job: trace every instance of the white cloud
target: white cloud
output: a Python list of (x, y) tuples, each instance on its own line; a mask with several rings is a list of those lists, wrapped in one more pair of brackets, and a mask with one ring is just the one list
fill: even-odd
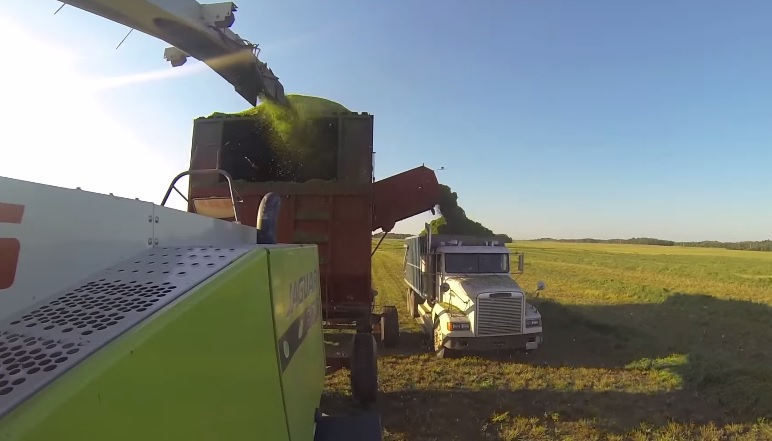
[(2, 54), (4, 58), (0, 72), (0, 125), (2, 129), (2, 155), (0, 159), (0, 175), (13, 178), (71, 188), (80, 187), (87, 190), (159, 202), (171, 178), (180, 171), (164, 156), (141, 140), (141, 128), (126, 127), (97, 99), (99, 86), (104, 84), (104, 79), (90, 78), (79, 69), (82, 63), (91, 62), (66, 43), (66, 39), (54, 41), (35, 36), (35, 32), (0, 16), (0, 40), (5, 41), (24, 41), (23, 45), (7, 44)]

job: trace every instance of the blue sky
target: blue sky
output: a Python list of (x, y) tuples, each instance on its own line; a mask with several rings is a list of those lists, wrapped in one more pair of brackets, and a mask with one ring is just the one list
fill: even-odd
[[(388, 2), (288, 0), (242, 0), (232, 30), (262, 47), (261, 56), (281, 79), (287, 92), (322, 96), (375, 115), (376, 178), (383, 178), (424, 163), (445, 169), (437, 177), (456, 191), (468, 215), (493, 229), (519, 238), (651, 236), (679, 240), (737, 240), (770, 238), (772, 208), (770, 204), (772, 140), (772, 31), (768, 30), (772, 2), (680, 1), (458, 1)], [(114, 49), (128, 29), (68, 6), (53, 16), (60, 3), (52, 0), (14, 0), (5, 5), (1, 17), (23, 44), (16, 45), (16, 77), (0, 81), (6, 104), (2, 123), (12, 128), (29, 123), (30, 115), (17, 108), (46, 109), (63, 129), (10, 140), (26, 146), (0, 172), (7, 176), (159, 201), (169, 178), (187, 166), (193, 118), (217, 111), (240, 111), (248, 106), (220, 76), (191, 64), (173, 70), (161, 56), (167, 44), (135, 31), (118, 51)], [(68, 173), (50, 176), (19, 163), (38, 158), (28, 146), (46, 148), (69, 166)], [(430, 214), (399, 223), (397, 232), (415, 232)], [(110, 86), (94, 90), (91, 86), (107, 79)], [(78, 96), (88, 96), (88, 105), (81, 110)]]

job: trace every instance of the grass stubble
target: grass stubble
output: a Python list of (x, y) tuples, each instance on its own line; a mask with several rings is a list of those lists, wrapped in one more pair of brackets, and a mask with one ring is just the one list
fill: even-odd
[[(533, 301), (544, 316), (545, 342), (541, 349), (527, 354), (496, 354), (439, 359), (428, 352), (429, 343), (406, 313), (402, 275), (403, 248), (400, 240), (385, 240), (373, 258), (373, 276), (381, 305), (396, 305), (400, 313), (402, 344), (394, 350), (379, 349), (381, 395), (375, 410), (380, 411), (387, 440), (676, 440), (772, 440), (772, 262), (772, 253), (693, 248), (544, 242), (516, 242), (510, 247), (526, 253), (526, 270), (518, 281), (530, 293), (538, 280), (547, 281), (547, 290)], [(350, 400), (348, 371), (343, 369), (328, 376), (323, 403), (328, 412), (356, 412)]]

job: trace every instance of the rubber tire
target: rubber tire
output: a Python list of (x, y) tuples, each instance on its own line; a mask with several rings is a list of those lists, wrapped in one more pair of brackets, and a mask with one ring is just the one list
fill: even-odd
[(381, 315), (381, 328), (380, 333), (382, 345), (386, 348), (391, 348), (399, 346), (400, 336), (398, 309), (394, 306), (384, 306)]
[(419, 305), (417, 301), (418, 297), (415, 292), (412, 288), (408, 288), (406, 296), (407, 308), (409, 316), (413, 318), (417, 318), (421, 316), (418, 311)]
[(435, 333), (437, 332), (436, 328), (432, 333), (431, 340), (432, 340), (431, 347), (432, 350), (438, 358), (453, 358), (457, 355), (456, 351), (443, 346), (439, 348), (436, 346), (435, 339)]
[(377, 401), (378, 389), (377, 346), (374, 336), (370, 333), (356, 333), (353, 337), (352, 342), (351, 365), (350, 377), (352, 394), (355, 400), (362, 405), (368, 405)]

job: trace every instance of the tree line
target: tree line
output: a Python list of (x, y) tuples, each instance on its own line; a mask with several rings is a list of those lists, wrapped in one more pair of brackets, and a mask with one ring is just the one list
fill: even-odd
[(414, 236), (414, 234), (394, 233), (390, 233), (392, 232), (386, 233), (380, 232), (378, 233), (374, 233), (372, 238), (379, 239), (385, 235), (387, 240), (388, 239), (398, 239), (400, 240), (405, 239), (409, 237)]
[(711, 241), (705, 241), (683, 242), (652, 238), (640, 237), (641, 238), (619, 239), (594, 239), (590, 238), (578, 239), (562, 239), (544, 238), (536, 239), (536, 241), (548, 241), (574, 243), (596, 243), (619, 244), (631, 244), (646, 245), (669, 246), (696, 247), (713, 248), (721, 248), (733, 250), (762, 251), (772, 251), (772, 240), (731, 242)]
[[(492, 237), (504, 243), (510, 243), (514, 240), (509, 236), (505, 234), (495, 234), (492, 230), (473, 220), (467, 217), (465, 210), (458, 205), (458, 195), (447, 186), (443, 184), (439, 184), (440, 192), (439, 203), (435, 207), (441, 216), (429, 222), (429, 227), (432, 234), (444, 234), (463, 235), (485, 237)], [(403, 239), (412, 235), (409, 234), (386, 233), (386, 238), (391, 239)], [(378, 239), (382, 237), (384, 233), (379, 233), (372, 236)], [(419, 234), (423, 235), (427, 233), (425, 227)]]
[[(428, 226), (433, 234), (453, 234), (488, 237), (495, 237), (505, 243), (510, 243), (514, 240), (506, 234), (496, 234), (491, 230), (478, 222), (467, 217), (465, 210), (458, 205), (458, 195), (445, 185), (440, 184), (440, 201), (436, 208), (441, 216), (431, 221)], [(627, 239), (596, 239), (592, 238), (572, 239), (539, 238), (534, 241), (547, 241), (577, 243), (635, 244), (640, 245), (671, 246), (717, 248), (736, 250), (761, 251), (772, 251), (772, 240), (732, 242), (709, 241), (682, 242), (646, 237), (636, 237)], [(405, 239), (412, 234), (386, 233), (386, 239)], [(379, 233), (372, 236), (378, 239), (382, 237), (384, 233)], [(418, 234), (426, 234), (425, 228)]]
[[(575, 239), (567, 239), (539, 238), (532, 241), (545, 241), (571, 243), (627, 244), (646, 245), (714, 248), (720, 248), (734, 250), (759, 251), (772, 251), (772, 240), (731, 242), (707, 241), (683, 242), (642, 237), (641, 238), (619, 239), (595, 239), (591, 238)], [(464, 234), (484, 236), (493, 236), (501, 240), (506, 243), (512, 243), (512, 238), (506, 235), (501, 235), (491, 234), (485, 231), (473, 231), (471, 232), (467, 231), (459, 234)], [(433, 234), (438, 234), (444, 224), (442, 218), (438, 218), (431, 225)], [(386, 233), (386, 238), (402, 240), (414, 234), (394, 233)], [(376, 233), (372, 236), (378, 240), (385, 233)]]

